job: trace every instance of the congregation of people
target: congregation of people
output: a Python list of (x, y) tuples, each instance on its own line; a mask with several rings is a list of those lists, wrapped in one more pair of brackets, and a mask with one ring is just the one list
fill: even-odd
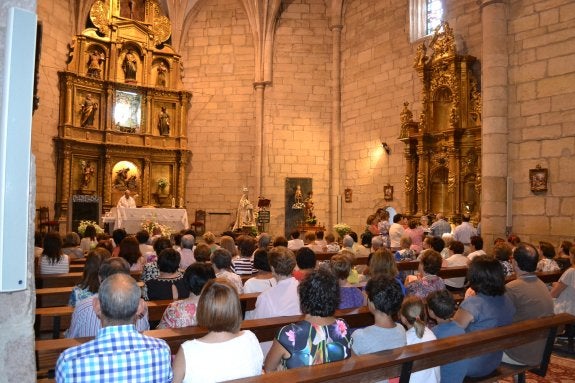
[[(575, 314), (575, 246), (564, 240), (557, 249), (551, 243), (542, 241), (536, 246), (523, 242), (515, 235), (496, 239), (489, 253), (485, 251), (480, 229), (472, 224), (470, 215), (463, 214), (459, 225), (452, 224), (441, 214), (411, 218), (380, 209), (367, 218), (365, 231), (360, 234), (349, 232), (337, 241), (334, 234), (321, 231), (304, 233), (294, 230), (288, 238), (261, 233), (257, 237), (229, 231), (218, 237), (209, 231), (199, 236), (192, 230), (185, 230), (169, 237), (143, 230), (132, 236), (118, 228), (110, 235), (97, 235), (94, 227), (87, 226), (82, 238), (71, 232), (63, 238), (56, 231), (37, 236), (35, 248), (39, 275), (68, 273), (72, 258), (86, 258), (82, 281), (73, 288), (69, 301), (74, 310), (66, 338), (95, 337), (92, 341), (66, 350), (58, 360), (55, 379), (59, 382), (95, 381), (214, 382), (253, 376), (280, 370), (332, 362), (351, 357), (486, 329), (563, 312)], [(462, 382), (465, 377), (479, 377), (491, 374), (501, 362), (519, 365), (533, 365), (539, 360), (545, 346), (545, 339), (501, 352), (495, 352), (413, 373), (410, 382)], [(199, 325), (209, 331), (204, 337), (185, 341), (173, 359), (166, 342), (139, 333), (152, 328), (178, 328)], [(243, 319), (261, 319), (302, 314), (302, 320), (281, 328), (273, 341), (260, 344), (255, 334), (240, 327)], [(335, 314), (336, 310), (366, 306), (374, 317), (374, 325), (355, 330)], [(149, 320), (146, 301), (171, 300), (158, 324)], [(441, 268), (467, 267), (467, 276), (443, 279), (439, 276)], [(558, 281), (548, 286), (535, 273), (565, 270)], [(253, 310), (242, 310), (240, 294), (259, 293)], [(400, 262), (419, 262), (418, 270), (397, 270)], [(325, 261), (317, 260), (317, 254), (330, 255)]]

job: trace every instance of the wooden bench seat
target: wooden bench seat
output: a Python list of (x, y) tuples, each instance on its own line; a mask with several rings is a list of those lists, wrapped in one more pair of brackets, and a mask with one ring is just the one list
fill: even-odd
[[(58, 274), (47, 274), (43, 275), (39, 274), (36, 274), (35, 279), (35, 285), (37, 289), (43, 288), (54, 287), (65, 287), (74, 286), (80, 283), (82, 279), (82, 272), (68, 272), (70, 273)], [(141, 272), (131, 272), (131, 274), (136, 280), (140, 280)]]
[[(70, 327), (71, 318), (74, 308), (70, 306), (57, 306), (55, 307), (41, 307), (36, 309), (36, 315), (35, 328), (37, 337), (42, 333), (51, 331), (53, 340), (59, 338), (61, 332)], [(159, 322), (165, 310), (173, 300), (157, 300), (147, 302), (148, 310), (149, 322)], [(240, 301), (244, 310), (253, 310), (259, 293), (240, 294)]]
[(388, 378), (400, 376), (400, 383), (408, 383), (411, 373), (460, 360), (525, 344), (540, 337), (548, 338), (545, 350), (539, 366), (515, 366), (503, 364), (493, 373), (486, 378), (466, 380), (472, 382), (495, 382), (499, 379), (519, 374), (520, 380), (525, 378), (524, 373), (528, 370), (545, 377), (557, 328), (575, 320), (575, 315), (561, 314), (549, 317), (525, 321), (502, 327), (474, 332), (438, 340), (411, 345), (396, 349), (352, 357), (343, 361), (270, 373), (256, 377), (234, 380), (233, 382), (246, 382), (261, 383), (265, 382), (282, 383), (300, 382), (304, 383), (319, 382), (373, 382)]
[[(54, 369), (58, 357), (61, 352), (70, 347), (84, 343), (92, 339), (90, 336), (86, 338), (56, 339), (40, 340), (36, 340), (36, 362), (40, 378), (45, 377), (48, 370)], [(268, 341), (273, 340), (280, 328), (288, 324), (302, 320), (304, 315), (279, 317), (255, 320), (243, 320), (241, 329), (248, 329), (254, 332), (260, 341)], [(198, 326), (175, 329), (162, 329), (146, 331), (145, 334), (151, 336), (164, 339), (170, 346), (173, 353), (176, 353), (182, 343), (187, 340), (201, 337), (207, 334), (207, 330)], [(335, 313), (336, 317), (345, 319), (351, 327), (364, 327), (374, 323), (373, 317), (366, 306), (357, 309), (339, 310)]]

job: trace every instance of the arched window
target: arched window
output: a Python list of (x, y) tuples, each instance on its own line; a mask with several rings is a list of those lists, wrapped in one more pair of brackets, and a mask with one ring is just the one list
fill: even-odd
[(433, 33), (435, 28), (440, 24), (443, 18), (444, 11), (443, 0), (410, 0), (410, 35), (412, 42)]

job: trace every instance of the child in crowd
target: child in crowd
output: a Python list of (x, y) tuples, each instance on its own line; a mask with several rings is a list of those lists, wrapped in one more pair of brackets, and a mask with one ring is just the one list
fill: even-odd
[(374, 316), (375, 324), (355, 331), (352, 335), (352, 351), (356, 354), (365, 354), (405, 346), (406, 344), (406, 332), (402, 325), (397, 323), (393, 320), (393, 316), (399, 311), (403, 299), (403, 295), (401, 287), (397, 281), (391, 277), (383, 275), (379, 275), (371, 279), (367, 282), (366, 289), (368, 301), (368, 307), (370, 311)]
[(556, 254), (554, 248), (552, 244), (548, 242), (541, 241), (539, 244), (540, 253), (544, 257), (538, 262), (536, 272), (544, 272), (559, 271), (560, 269), (559, 265), (554, 259)]
[[(426, 320), (425, 305), (422, 299), (416, 296), (408, 296), (403, 301), (400, 312), (400, 316), (402, 323), (407, 327), (406, 336), (406, 341), (407, 345), (415, 344), (435, 340), (436, 338), (432, 331), (425, 326)], [(434, 367), (429, 369), (419, 371), (411, 374), (410, 383), (440, 383), (440, 367)]]
[[(438, 340), (452, 336), (465, 334), (465, 330), (459, 327), (456, 323), (451, 320), (456, 310), (456, 304), (451, 293), (447, 290), (439, 290), (431, 293), (427, 296), (427, 301), (429, 316), (439, 324), (431, 329)], [(459, 383), (464, 381), (467, 370), (468, 360), (466, 359), (440, 366), (441, 382)]]

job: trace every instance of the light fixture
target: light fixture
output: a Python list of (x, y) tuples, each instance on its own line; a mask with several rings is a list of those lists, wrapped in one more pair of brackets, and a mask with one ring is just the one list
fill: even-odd
[(382, 146), (385, 151), (389, 156), (391, 151), (391, 149), (390, 147), (387, 143), (382, 141)]

